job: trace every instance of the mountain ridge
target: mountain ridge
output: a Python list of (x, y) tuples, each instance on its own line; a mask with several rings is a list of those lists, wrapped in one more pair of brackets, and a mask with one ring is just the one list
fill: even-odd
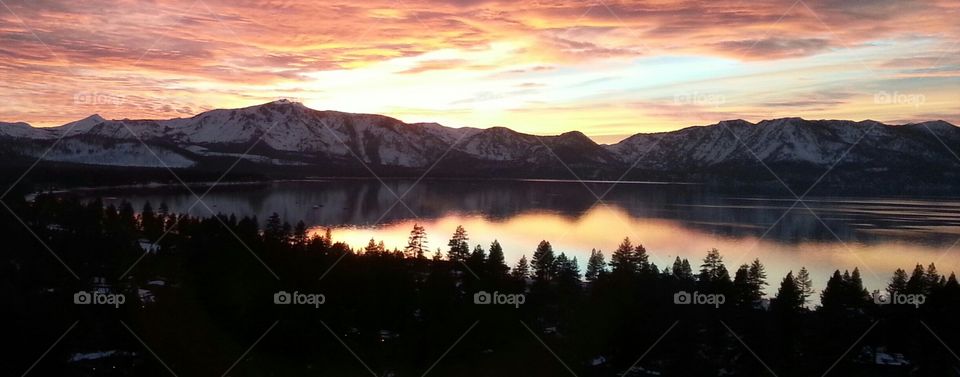
[(776, 168), (786, 176), (818, 176), (824, 170), (838, 168), (843, 174), (883, 176), (880, 182), (889, 182), (898, 175), (907, 175), (923, 181), (953, 179), (960, 168), (960, 128), (942, 120), (894, 125), (868, 120), (810, 120), (794, 117), (764, 120), (754, 123), (740, 119), (721, 121), (715, 124), (692, 126), (673, 131), (635, 134), (613, 144), (599, 144), (578, 130), (543, 136), (522, 133), (505, 127), (477, 128), (453, 128), (434, 123), (407, 123), (389, 116), (311, 109), (297, 102), (282, 100), (242, 108), (210, 110), (188, 118), (107, 120), (96, 114), (57, 127), (37, 128), (25, 123), (0, 123), (0, 153), (25, 158), (44, 156), (45, 161), (98, 166), (197, 168), (210, 167), (212, 161), (240, 160), (262, 171), (282, 167), (313, 175), (349, 172), (362, 168), (411, 176), (429, 170), (440, 176), (506, 176), (511, 177), (576, 176), (586, 178), (623, 177), (627, 173), (675, 179), (679, 178), (706, 181), (728, 179), (751, 181), (763, 178), (757, 168)]
[[(266, 107), (287, 105), (315, 112), (339, 114), (357, 116), (367, 116), (384, 118), (410, 126), (422, 126), (426, 125), (437, 126), (449, 129), (468, 130), (506, 129), (520, 134), (524, 133), (502, 126), (494, 126), (486, 128), (462, 127), (451, 127), (432, 122), (420, 122), (408, 123), (390, 116), (372, 113), (354, 113), (331, 110), (316, 110), (308, 107), (299, 102), (282, 99), (262, 104), (230, 109), (215, 109), (202, 112), (186, 118), (182, 117), (163, 119), (106, 119), (96, 113), (79, 120), (66, 123), (58, 126), (42, 127), (32, 126), (29, 122), (19, 121), (8, 122), (0, 120), (0, 132), (4, 126), (13, 125), (25, 125), (36, 130), (52, 130), (68, 128), (71, 124), (89, 121), (102, 122), (166, 122), (181, 121), (198, 118), (213, 112), (261, 109)], [(807, 119), (800, 117), (786, 117), (782, 118), (765, 119), (755, 123), (742, 119), (719, 120), (716, 124), (693, 125), (670, 131), (640, 132), (626, 137), (619, 142), (610, 144), (604, 143), (596, 143), (600, 145), (615, 145), (631, 137), (642, 135), (651, 135), (677, 132), (693, 128), (708, 127), (724, 123), (728, 125), (743, 124), (755, 126), (784, 121), (876, 123), (888, 126), (898, 127), (930, 125), (939, 127), (944, 126), (956, 128), (960, 127), (941, 119), (913, 123), (893, 124), (888, 124), (870, 119), (858, 121), (838, 119)], [(550, 136), (559, 136), (570, 133), (583, 133), (578, 130), (570, 130), (557, 135), (542, 135), (524, 134), (543, 137)]]

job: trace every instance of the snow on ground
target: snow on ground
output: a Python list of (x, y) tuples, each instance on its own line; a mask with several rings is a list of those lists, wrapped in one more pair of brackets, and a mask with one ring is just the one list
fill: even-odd
[(180, 154), (155, 146), (149, 148), (137, 142), (129, 143), (121, 143), (105, 146), (74, 139), (64, 139), (43, 158), (49, 161), (71, 162), (75, 163), (114, 166), (143, 167), (163, 167), (180, 168), (193, 166), (195, 162)]

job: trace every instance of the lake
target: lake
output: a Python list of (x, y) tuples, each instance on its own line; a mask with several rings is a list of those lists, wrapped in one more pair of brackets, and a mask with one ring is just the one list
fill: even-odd
[[(896, 267), (911, 271), (914, 264), (935, 262), (941, 274), (960, 270), (960, 248), (953, 248), (960, 239), (960, 198), (880, 197), (809, 197), (792, 209), (794, 198), (765, 195), (738, 195), (714, 193), (695, 185), (627, 182), (614, 185), (610, 182), (492, 180), (483, 181), (411, 180), (335, 179), (218, 186), (203, 198), (208, 207), (195, 205), (196, 199), (187, 190), (169, 187), (83, 191), (83, 196), (102, 196), (107, 204), (127, 200), (138, 209), (148, 200), (155, 208), (163, 201), (172, 211), (208, 217), (213, 212), (258, 216), (261, 223), (274, 212), (292, 224), (302, 219), (315, 233), (330, 228), (335, 239), (360, 249), (372, 238), (384, 241), (388, 248), (404, 248), (410, 230), (416, 222), (426, 227), (431, 249), (444, 248), (457, 225), (465, 226), (472, 246), (479, 243), (486, 247), (496, 238), (502, 245), (511, 267), (523, 254), (530, 258), (540, 240), (550, 240), (556, 252), (578, 257), (582, 269), (592, 249), (601, 249), (608, 258), (624, 237), (644, 245), (659, 268), (671, 265), (674, 257), (689, 258), (695, 269), (708, 249), (719, 248), (731, 275), (738, 265), (759, 258), (767, 267), (770, 296), (775, 293), (784, 274), (807, 266), (819, 290), (834, 270), (860, 267), (867, 289), (883, 289)], [(201, 196), (207, 188), (193, 188)]]

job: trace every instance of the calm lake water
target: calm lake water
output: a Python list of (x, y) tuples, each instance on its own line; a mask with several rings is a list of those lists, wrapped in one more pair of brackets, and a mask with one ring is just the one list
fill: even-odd
[[(511, 265), (523, 255), (530, 256), (541, 239), (551, 241), (555, 251), (578, 257), (582, 268), (592, 248), (603, 250), (607, 258), (625, 236), (645, 246), (658, 267), (669, 266), (678, 254), (697, 266), (708, 249), (719, 248), (730, 271), (758, 257), (767, 266), (769, 286), (766, 293), (773, 294), (786, 272), (807, 266), (817, 287), (822, 287), (833, 270), (860, 267), (868, 289), (882, 289), (897, 267), (910, 271), (915, 264), (935, 262), (941, 274), (960, 270), (960, 247), (954, 247), (960, 238), (960, 198), (874, 197), (810, 197), (805, 200), (809, 209), (788, 197), (719, 194), (707, 192), (699, 186), (672, 184), (535, 181), (493, 181), (385, 180), (327, 180), (304, 182), (281, 182), (252, 185), (223, 185), (212, 190), (203, 200), (215, 212), (258, 216), (261, 223), (275, 211), (292, 224), (303, 219), (316, 233), (331, 227), (334, 239), (361, 248), (372, 238), (384, 241), (389, 248), (403, 248), (415, 222), (426, 227), (431, 248), (445, 247), (457, 224), (466, 227), (472, 248), (478, 242), (486, 247), (498, 238)], [(154, 189), (91, 191), (84, 195), (103, 197), (106, 203), (128, 200), (138, 209), (148, 200), (155, 208), (163, 201), (174, 211), (207, 217), (212, 213), (184, 189), (162, 188)], [(200, 196), (207, 188), (194, 188)], [(605, 195), (602, 204), (595, 197)]]

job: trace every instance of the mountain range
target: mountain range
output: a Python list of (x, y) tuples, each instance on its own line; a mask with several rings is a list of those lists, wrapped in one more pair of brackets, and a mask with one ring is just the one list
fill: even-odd
[(830, 169), (830, 182), (853, 181), (860, 185), (914, 183), (955, 185), (960, 169), (960, 128), (942, 120), (893, 126), (874, 121), (775, 119), (753, 123), (738, 119), (668, 132), (635, 134), (615, 144), (598, 144), (578, 130), (554, 136), (536, 136), (501, 127), (483, 129), (446, 127), (435, 123), (406, 123), (388, 116), (313, 110), (297, 102), (281, 100), (246, 108), (210, 110), (192, 117), (163, 120), (108, 120), (97, 115), (56, 127), (40, 128), (24, 123), (0, 123), (0, 157), (27, 162), (42, 156), (44, 161), (91, 167), (99, 166), (220, 170), (240, 159), (242, 170), (290, 176), (370, 175), (417, 176), (429, 170), (431, 176), (477, 177), (679, 180), (698, 182), (750, 182), (798, 179), (812, 181)]

